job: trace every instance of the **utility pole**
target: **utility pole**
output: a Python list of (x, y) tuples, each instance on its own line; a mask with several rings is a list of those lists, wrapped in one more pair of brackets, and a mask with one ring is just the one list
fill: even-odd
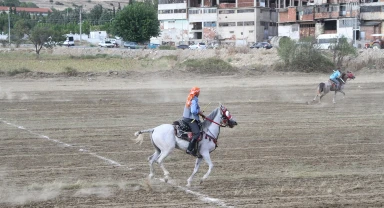
[(81, 6), (80, 9), (80, 16), (79, 14), (80, 20), (80, 44), (81, 46), (82, 38), (82, 15), (81, 17), (82, 13), (81, 15), (82, 11), (81, 12), (82, 8)]
[(11, 41), (10, 35), (11, 37), (10, 28), (10, 12), (11, 12), (9, 7), (8, 18), (8, 27), (9, 31), (8, 31), (9, 45), (10, 47)]

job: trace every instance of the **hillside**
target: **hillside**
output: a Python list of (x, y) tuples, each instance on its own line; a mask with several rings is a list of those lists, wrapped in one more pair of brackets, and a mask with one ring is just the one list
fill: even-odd
[[(122, 8), (126, 5), (128, 4), (129, 0), (118, 0), (120, 1), (112, 0), (75, 0), (77, 1), (69, 0), (53, 0), (53, 3), (48, 0), (20, 0), (20, 2), (31, 2), (35, 3), (38, 7), (43, 8), (53, 8), (59, 10), (63, 10), (69, 7), (73, 8), (73, 4), (80, 5), (78, 6), (83, 5), (83, 8), (87, 11), (91, 10), (95, 5), (100, 4), (105, 8), (107, 8), (112, 9), (114, 5), (117, 9), (119, 1)], [(57, 5), (57, 2), (64, 4), (65, 5)]]

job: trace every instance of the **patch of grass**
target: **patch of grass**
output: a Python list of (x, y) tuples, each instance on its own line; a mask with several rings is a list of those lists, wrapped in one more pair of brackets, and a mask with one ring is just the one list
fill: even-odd
[(177, 61), (178, 60), (178, 56), (176, 55), (166, 55), (168, 56), (163, 56), (158, 59), (162, 59), (167, 60)]
[(160, 50), (176, 50), (176, 47), (172, 46), (165, 45), (161, 45), (157, 48)]
[(27, 73), (32, 71), (26, 68), (19, 68), (21, 69), (16, 69), (8, 71), (7, 74), (10, 76), (14, 76), (18, 74)]
[(71, 67), (67, 67), (63, 70), (66, 71), (64, 73), (68, 76), (77, 76), (78, 74), (78, 73), (77, 69), (75, 69)]
[(115, 56), (110, 56), (107, 54), (98, 54), (94, 55), (86, 55), (76, 56), (70, 55), (69, 58), (72, 59), (95, 59), (106, 58), (113, 57)]
[(234, 73), (238, 70), (232, 66), (228, 63), (220, 59), (214, 58), (208, 58), (206, 59), (192, 59), (186, 60), (183, 64), (185, 67), (187, 71), (205, 74), (230, 73)]

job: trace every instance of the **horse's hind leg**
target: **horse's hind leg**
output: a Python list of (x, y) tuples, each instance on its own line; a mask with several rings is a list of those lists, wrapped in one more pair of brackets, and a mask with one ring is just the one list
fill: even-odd
[(164, 178), (165, 182), (168, 182), (169, 175), (169, 171), (166, 171), (168, 170), (164, 167), (163, 162), (163, 160), (169, 155), (171, 151), (161, 151), (161, 153), (157, 160), (158, 163), (162, 170), (163, 170), (164, 174)]
[(196, 174), (199, 168), (200, 164), (202, 160), (202, 158), (197, 158), (195, 164), (195, 166), (193, 172), (190, 177), (189, 177), (187, 181), (187, 185), (186, 186), (190, 187), (191, 185), (191, 183), (195, 174)]
[(160, 154), (160, 152), (159, 151), (155, 151), (155, 153), (148, 158), (150, 167), (150, 173), (148, 177), (150, 179), (152, 179), (154, 175), (153, 166), (154, 161), (156, 161), (156, 160)]

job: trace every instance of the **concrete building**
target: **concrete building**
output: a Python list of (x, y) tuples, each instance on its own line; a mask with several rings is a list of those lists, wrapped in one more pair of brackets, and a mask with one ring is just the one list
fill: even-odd
[(346, 0), (316, 0), (307, 2), (306, 0), (293, 0), (287, 1), (283, 0), (283, 3), (279, 3), (279, 19), (278, 36), (286, 36), (297, 40), (306, 37), (315, 37), (321, 34), (337, 34), (340, 36), (344, 36), (352, 40), (355, 38), (359, 38), (359, 17), (360, 9), (358, 0), (349, 0), (348, 3), (342, 3)]
[(160, 27), (161, 33), (157, 40), (162, 43), (168, 43), (172, 45), (187, 44), (201, 42), (209, 43), (218, 42), (232, 44), (249, 44), (254, 42), (266, 40), (273, 36), (277, 36), (277, 24), (278, 16), (275, 8), (275, 1), (269, 0), (267, 2), (264, 0), (219, 0), (215, 1), (207, 0), (159, 0), (158, 11), (158, 18), (160, 22)]

